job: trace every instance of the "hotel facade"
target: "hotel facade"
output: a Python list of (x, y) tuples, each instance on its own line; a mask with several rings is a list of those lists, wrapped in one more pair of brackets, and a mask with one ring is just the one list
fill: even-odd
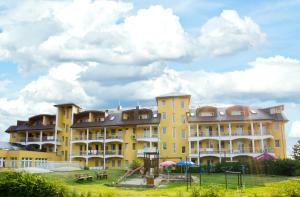
[(249, 160), (266, 153), (281, 159), (286, 157), (285, 124), (287, 120), (283, 114), (284, 105), (265, 108), (254, 108), (247, 106), (235, 105), (227, 107), (201, 106), (194, 108), (190, 106), (190, 95), (180, 94), (172, 94), (156, 97), (156, 106), (150, 107), (139, 107), (123, 109), (119, 106), (116, 110), (84, 110), (79, 106), (72, 103), (55, 105), (57, 111), (56, 115), (42, 114), (31, 117), (25, 121), (17, 121), (16, 125), (10, 127), (5, 131), (10, 134), (10, 144), (23, 146), (23, 150), (0, 149), (0, 166), (15, 166), (14, 161), (22, 161), (22, 167), (30, 166), (33, 162), (62, 161), (75, 161), (92, 168), (128, 168), (132, 161), (138, 159), (142, 160), (145, 152), (158, 152), (161, 161), (168, 160), (177, 161), (181, 159), (187, 159), (199, 164), (212, 165), (224, 159), (228, 161)]

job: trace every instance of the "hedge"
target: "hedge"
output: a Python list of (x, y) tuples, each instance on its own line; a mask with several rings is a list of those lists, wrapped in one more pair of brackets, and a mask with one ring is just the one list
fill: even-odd
[(19, 197), (61, 197), (68, 196), (68, 193), (65, 187), (57, 183), (49, 181), (42, 177), (38, 175), (30, 174), (22, 172), (4, 172), (0, 174), (0, 192), (1, 196), (12, 197), (18, 196)]

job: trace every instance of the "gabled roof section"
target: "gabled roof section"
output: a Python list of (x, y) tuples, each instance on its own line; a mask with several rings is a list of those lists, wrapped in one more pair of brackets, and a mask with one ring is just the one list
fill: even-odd
[(190, 99), (191, 95), (183, 93), (177, 92), (172, 92), (174, 93), (170, 93), (162, 95), (156, 97), (156, 100), (163, 98), (169, 98), (182, 97), (186, 97)]
[(78, 108), (82, 108), (81, 107), (73, 103), (65, 103), (61, 104), (57, 104), (53, 106), (56, 107), (70, 107), (74, 106)]
[(85, 128), (100, 127), (117, 126), (136, 125), (142, 125), (155, 124), (159, 124), (160, 122), (160, 114), (156, 114), (158, 115), (156, 117), (152, 117), (149, 119), (140, 119), (126, 120), (122, 120), (122, 111), (117, 111), (113, 112), (110, 112), (107, 117), (105, 117), (104, 121), (96, 122), (85, 122), (75, 123), (70, 127), (75, 128)]
[[(217, 116), (204, 117), (196, 115), (196, 109), (191, 109), (189, 114), (187, 118), (188, 122), (213, 122), (220, 121), (218, 122), (238, 121), (249, 121), (254, 120), (252, 121), (259, 120), (267, 120), (280, 121), (284, 121), (284, 122), (288, 121), (283, 113), (271, 114), (269, 112), (268, 108), (253, 108), (249, 107), (249, 113), (244, 115), (231, 115), (226, 112), (228, 112), (228, 108), (224, 107), (218, 107), (217, 110)], [(230, 110), (233, 107), (229, 107)], [(192, 114), (194, 115), (192, 117), (191, 113)]]

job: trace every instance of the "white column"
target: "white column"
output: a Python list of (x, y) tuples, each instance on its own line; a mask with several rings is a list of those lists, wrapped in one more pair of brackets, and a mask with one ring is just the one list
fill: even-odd
[(199, 147), (200, 149), (199, 145), (199, 141), (195, 141), (197, 142), (197, 153), (199, 157), (199, 151), (200, 153)]
[(157, 151), (161, 152), (160, 151), (160, 128), (159, 124), (157, 128), (158, 132), (158, 138)]
[(106, 135), (106, 128), (105, 126), (104, 131), (103, 146), (103, 167), (105, 171), (106, 167), (106, 160), (105, 156), (106, 152), (106, 145), (105, 147), (106, 143), (105, 145)]
[(255, 146), (254, 133), (254, 126), (252, 120), (251, 122), (251, 127), (252, 141), (252, 145), (253, 153), (257, 152), (255, 150)]
[(70, 132), (70, 163), (72, 160), (72, 147), (73, 141), (72, 143), (73, 139), (73, 130), (71, 127)]
[(197, 130), (196, 128), (197, 133), (197, 137), (199, 137), (199, 125), (197, 123)]
[(40, 151), (42, 148), (42, 139), (43, 131), (41, 129), (40, 134)]
[(86, 154), (88, 157), (88, 147), (89, 143), (88, 145), (89, 133), (89, 129), (87, 129), (86, 136)]
[[(152, 138), (152, 126), (150, 124), (150, 138)], [(152, 142), (150, 140), (150, 151), (152, 147)]]
[(191, 154), (191, 141), (189, 141), (189, 154)]
[(218, 123), (218, 129), (219, 143), (219, 160), (221, 163), (221, 155), (222, 157), (221, 153), (222, 155), (221, 145), (221, 141), (220, 128), (220, 123)]
[(25, 143), (27, 146), (28, 140), (28, 131), (26, 131)]
[(260, 122), (260, 128), (261, 142), (261, 151), (264, 152), (264, 146), (263, 135), (263, 131), (262, 122)]
[(229, 123), (229, 128), (228, 126), (229, 130), (229, 135), (230, 149), (230, 158), (232, 162), (232, 152), (233, 154), (232, 147), (232, 134), (231, 123)]
[(56, 116), (55, 124), (55, 128), (54, 141), (55, 139), (54, 148), (54, 152), (57, 152), (57, 139), (58, 125), (58, 113), (59, 115), (58, 111), (58, 107), (57, 109)]

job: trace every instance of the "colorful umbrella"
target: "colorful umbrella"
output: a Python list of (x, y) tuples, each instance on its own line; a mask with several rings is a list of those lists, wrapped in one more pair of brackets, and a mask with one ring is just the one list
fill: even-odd
[(171, 161), (165, 161), (161, 163), (161, 166), (166, 167), (171, 166), (177, 164), (175, 162)]
[(178, 166), (194, 166), (195, 164), (195, 163), (191, 161), (181, 160), (175, 164)]

